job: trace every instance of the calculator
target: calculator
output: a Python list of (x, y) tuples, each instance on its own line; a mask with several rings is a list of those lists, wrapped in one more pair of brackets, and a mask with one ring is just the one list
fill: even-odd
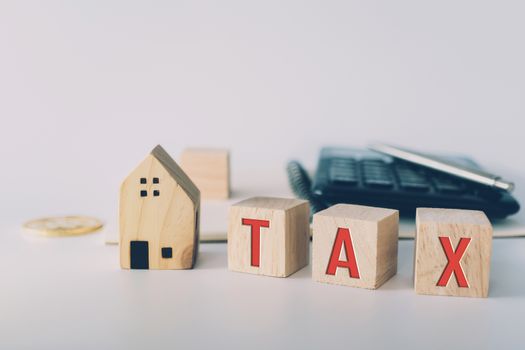
[[(487, 216), (494, 219), (503, 218), (518, 212), (520, 208), (519, 203), (509, 192), (470, 181), (411, 162), (367, 150), (331, 147), (322, 148), (313, 182), (309, 180), (304, 170), (294, 168), (294, 163), (289, 164), (288, 172), (292, 188), (298, 196), (310, 200), (314, 212), (339, 203), (348, 203), (387, 208), (398, 209), (403, 216), (415, 216), (416, 208), (421, 207), (468, 209), (484, 211)], [(472, 169), (481, 169), (472, 159), (461, 157), (447, 158)], [(295, 163), (296, 167), (301, 165)]]

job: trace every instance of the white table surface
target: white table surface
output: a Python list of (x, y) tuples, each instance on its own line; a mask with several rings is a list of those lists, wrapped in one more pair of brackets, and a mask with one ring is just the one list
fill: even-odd
[(345, 347), (355, 349), (370, 348), (457, 349), (523, 349), (523, 315), (525, 311), (525, 276), (522, 268), (525, 263), (525, 238), (494, 239), (489, 299), (423, 296), (415, 295), (412, 286), (412, 264), (413, 240), (400, 240), (398, 274), (376, 291), (316, 283), (312, 281), (310, 266), (284, 279), (229, 272), (227, 268), (226, 244), (203, 244), (195, 270), (175, 271), (126, 271), (119, 269), (117, 245), (105, 245), (103, 233), (70, 238), (42, 238), (20, 232), (19, 226), (5, 226), (1, 228), (3, 242), (0, 246), (0, 269), (2, 277), (0, 305), (0, 348), (83, 349), (120, 349), (261, 348), (268, 349)]
[[(105, 244), (108, 233), (116, 230), (116, 201), (102, 204), (100, 212), (105, 214), (106, 228), (101, 232), (80, 237), (64, 238), (45, 238), (22, 232), (19, 221), (25, 212), (18, 212), (18, 216), (8, 217), (0, 226), (3, 241), (0, 247), (0, 271), (2, 278), (0, 305), (0, 349), (26, 348), (57, 349), (164, 349), (219, 348), (274, 349), (346, 347), (352, 348), (463, 349), (523, 348), (525, 341), (522, 332), (525, 309), (525, 238), (499, 238), (494, 240), (489, 299), (419, 296), (414, 293), (412, 278), (413, 240), (400, 240), (398, 274), (376, 291), (321, 284), (312, 281), (310, 266), (285, 279), (234, 273), (227, 270), (226, 243), (202, 244), (196, 269), (189, 271), (126, 271), (120, 269), (118, 246)], [(251, 196), (254, 191), (261, 195), (289, 196), (285, 175), (264, 180), (235, 182), (235, 196)], [(202, 216), (202, 220), (211, 220), (207, 226), (221, 228), (226, 221), (219, 203), (207, 203), (220, 209)], [(54, 209), (60, 203), (50, 202)]]

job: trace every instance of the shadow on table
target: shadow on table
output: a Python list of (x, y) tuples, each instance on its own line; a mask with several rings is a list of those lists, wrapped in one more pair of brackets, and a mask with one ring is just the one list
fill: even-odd
[(525, 278), (522, 272), (522, 268), (511, 256), (515, 254), (511, 254), (503, 259), (493, 260), (491, 268), (489, 292), (489, 298), (514, 298), (525, 297)]
[(380, 290), (387, 291), (411, 290), (415, 289), (414, 288), (414, 284), (412, 275), (405, 275), (397, 274), (387, 281), (381, 286), (379, 288)]
[(293, 279), (312, 279), (312, 276), (311, 261), (308, 265), (289, 276), (288, 278)]
[(195, 268), (198, 269), (218, 269), (227, 270), (228, 266), (227, 261), (227, 253), (220, 251), (200, 251), (197, 262)]

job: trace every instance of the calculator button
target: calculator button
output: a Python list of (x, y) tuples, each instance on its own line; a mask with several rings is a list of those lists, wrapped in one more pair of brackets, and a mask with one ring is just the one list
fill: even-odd
[(393, 183), (391, 180), (387, 179), (379, 179), (367, 178), (365, 179), (365, 183), (368, 187), (381, 188), (389, 188), (393, 187)]
[(400, 182), (400, 186), (404, 189), (408, 191), (419, 192), (427, 192), (430, 188), (429, 184), (418, 182)]
[(464, 192), (465, 188), (460, 184), (459, 184), (452, 180), (445, 178), (433, 178), (434, 185), (437, 191), (444, 193), (451, 194), (458, 194)]
[(386, 163), (382, 160), (378, 159), (371, 159), (365, 158), (361, 160), (361, 163), (364, 165), (374, 165), (385, 166)]
[(342, 158), (338, 158), (331, 161), (331, 166), (340, 166), (344, 167), (351, 166), (356, 164), (356, 162), (355, 160), (350, 158), (346, 159)]
[(329, 179), (332, 183), (344, 185), (349, 186), (356, 185), (358, 180), (356, 171), (353, 169), (348, 169), (337, 167), (332, 167), (329, 171)]

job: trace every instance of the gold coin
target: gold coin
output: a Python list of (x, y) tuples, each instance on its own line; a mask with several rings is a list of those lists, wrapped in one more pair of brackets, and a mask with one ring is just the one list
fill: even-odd
[(55, 237), (64, 236), (72, 236), (85, 234), (97, 231), (103, 227), (103, 223), (99, 220), (95, 218), (83, 216), (66, 216), (62, 217), (57, 217), (43, 218), (29, 221), (24, 224), (23, 228), (45, 236), (51, 236)]

